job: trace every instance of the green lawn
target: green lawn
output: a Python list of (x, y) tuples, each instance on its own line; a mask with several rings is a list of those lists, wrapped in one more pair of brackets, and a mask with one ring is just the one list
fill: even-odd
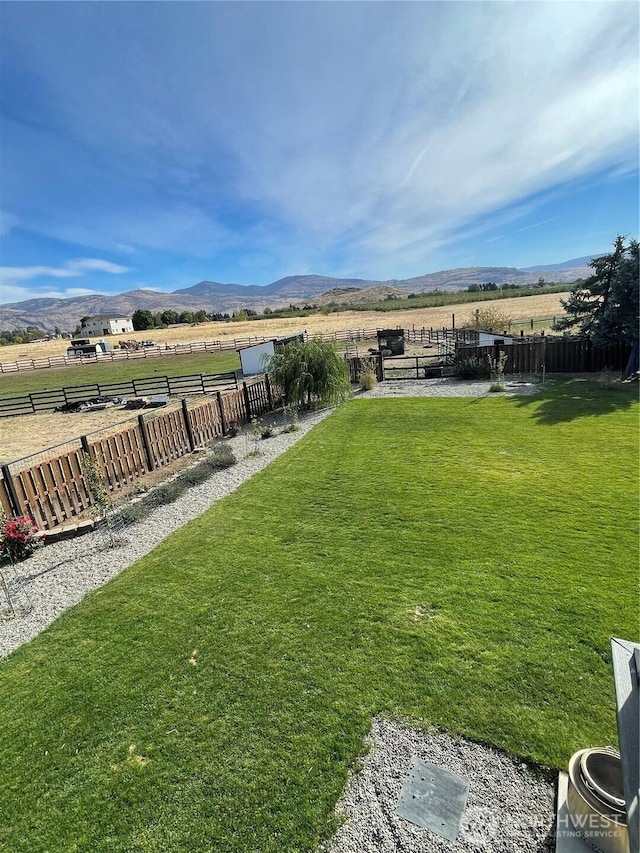
[(173, 376), (220, 373), (240, 369), (240, 361), (238, 353), (233, 350), (217, 353), (208, 353), (117, 361), (111, 361), (93, 364), (86, 364), (65, 368), (34, 370), (0, 375), (0, 398), (14, 397), (46, 389), (51, 390), (63, 387), (70, 387), (92, 383), (106, 384), (119, 382), (156, 375)]
[(597, 391), (586, 383), (556, 384), (534, 398), (356, 400), (339, 409), (286, 455), (56, 622), (53, 627), (0, 664), (0, 844), (13, 851), (194, 851), (279, 853), (310, 850), (330, 829), (333, 808), (374, 714), (400, 715), (487, 742), (520, 756), (560, 768), (578, 747), (617, 742), (608, 637), (637, 638), (637, 404), (629, 393)]

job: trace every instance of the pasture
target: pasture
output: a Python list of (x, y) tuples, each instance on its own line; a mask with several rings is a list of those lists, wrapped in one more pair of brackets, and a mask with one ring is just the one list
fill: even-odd
[[(346, 329), (381, 328), (401, 326), (407, 328), (450, 327), (453, 312), (456, 316), (456, 325), (460, 327), (466, 319), (470, 319), (474, 309), (473, 302), (463, 305), (452, 305), (426, 309), (400, 310), (389, 313), (352, 311), (337, 312), (328, 315), (316, 314), (305, 317), (282, 318), (240, 322), (215, 322), (199, 324), (194, 327), (189, 325), (134, 333), (136, 339), (152, 337), (159, 345), (217, 340), (223, 341), (258, 336), (270, 337), (295, 333), (306, 329), (310, 334), (331, 332)], [(481, 308), (494, 307), (518, 320), (560, 315), (563, 310), (559, 301), (567, 295), (560, 293), (498, 300), (482, 301)], [(4, 362), (30, 359), (66, 354), (68, 340), (55, 340), (46, 342), (4, 346), (0, 350), (0, 360)], [(120, 336), (104, 337), (114, 345)], [(0, 388), (5, 377), (0, 376)]]
[(353, 400), (339, 409), (284, 456), (76, 607), (0, 665), (1, 843), (13, 851), (215, 851), (219, 853), (310, 851), (333, 830), (332, 811), (374, 714), (398, 715), (485, 742), (545, 765), (563, 767), (575, 748), (617, 741), (608, 637), (635, 637), (636, 623), (638, 442), (636, 394), (575, 381), (554, 383), (535, 396), (518, 398)]
[[(137, 359), (118, 361), (107, 360), (95, 363), (85, 363), (80, 358), (74, 366), (52, 369), (28, 370), (12, 373), (0, 374), (0, 399), (28, 394), (38, 391), (96, 383), (105, 384), (127, 381), (156, 374), (163, 376), (174, 376), (221, 373), (240, 369), (240, 359), (238, 353), (233, 351), (215, 353), (199, 353), (144, 359)], [(0, 355), (4, 355), (4, 351), (0, 351)]]

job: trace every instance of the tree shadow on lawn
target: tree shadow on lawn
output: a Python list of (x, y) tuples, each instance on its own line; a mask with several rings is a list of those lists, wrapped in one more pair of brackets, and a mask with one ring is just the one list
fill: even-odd
[(515, 395), (507, 398), (519, 408), (532, 407), (532, 418), (542, 424), (549, 425), (569, 422), (584, 417), (592, 417), (609, 414), (615, 411), (629, 409), (638, 399), (638, 385), (634, 383), (601, 384), (595, 379), (581, 377), (559, 378), (547, 379), (544, 385), (540, 384), (536, 393), (529, 395)]

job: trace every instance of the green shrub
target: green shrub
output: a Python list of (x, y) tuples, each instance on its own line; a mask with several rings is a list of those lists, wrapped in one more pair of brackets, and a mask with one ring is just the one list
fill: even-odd
[(187, 487), (198, 485), (206, 481), (211, 476), (211, 468), (205, 463), (200, 463), (182, 472), (177, 479), (182, 484)]
[(119, 509), (118, 514), (123, 522), (127, 525), (136, 523), (146, 517), (151, 512), (151, 507), (146, 505), (142, 502), (137, 502), (124, 505)]
[(215, 443), (212, 447), (211, 452), (206, 462), (213, 470), (229, 467), (237, 463), (237, 459), (232, 449), (228, 444), (222, 443)]
[(274, 430), (271, 426), (267, 425), (262, 425), (260, 434), (262, 439), (267, 439), (273, 437), (275, 434)]
[(489, 388), (489, 392), (494, 393), (504, 392), (506, 390), (504, 385), (499, 382), (492, 382)]
[(299, 424), (297, 423), (291, 423), (282, 429), (282, 433), (293, 433), (299, 431), (301, 428)]
[(156, 488), (144, 498), (143, 503), (148, 506), (155, 508), (172, 502), (178, 498), (185, 491), (185, 486), (177, 480), (164, 483)]
[(457, 359), (454, 368), (455, 376), (461, 379), (490, 379), (490, 367), (487, 362), (474, 356), (467, 358)]

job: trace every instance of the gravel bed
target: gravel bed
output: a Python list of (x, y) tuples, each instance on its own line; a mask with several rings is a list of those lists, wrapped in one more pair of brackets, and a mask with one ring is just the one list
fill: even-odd
[[(425, 732), (399, 723), (375, 719), (366, 745), (369, 749), (359, 772), (350, 773), (347, 785), (336, 807), (336, 814), (345, 821), (330, 841), (320, 847), (321, 853), (478, 853), (485, 851), (492, 853), (549, 853), (555, 849), (554, 831), (555, 815), (555, 774), (541, 771), (494, 749), (435, 730)], [(396, 815), (397, 802), (413, 756), (445, 768), (469, 780), (469, 792), (457, 841), (449, 841)]]
[(491, 384), (490, 380), (462, 380), (446, 377), (426, 380), (404, 379), (390, 380), (378, 384), (370, 391), (362, 393), (362, 397), (416, 397), (420, 396), (441, 397), (476, 397), (483, 396), (498, 397), (520, 395), (528, 395), (537, 393), (539, 387), (536, 380), (528, 375), (520, 377), (506, 377), (504, 382), (505, 392), (492, 393), (488, 390)]

